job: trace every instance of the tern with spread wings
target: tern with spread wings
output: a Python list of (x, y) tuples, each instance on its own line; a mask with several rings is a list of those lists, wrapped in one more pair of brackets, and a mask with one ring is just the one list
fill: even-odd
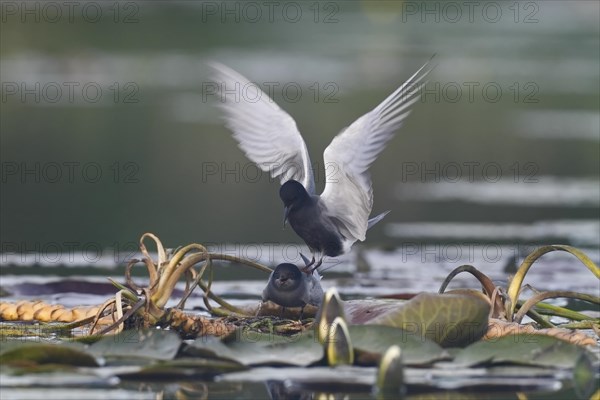
[(389, 211), (369, 219), (373, 204), (373, 192), (368, 169), (409, 115), (413, 104), (418, 101), (425, 78), (431, 70), (428, 62), (373, 110), (362, 116), (338, 134), (324, 151), (324, 166), (334, 166), (335, 176), (328, 177), (323, 193), (316, 195), (312, 167), (305, 143), (292, 117), (249, 80), (233, 70), (221, 64), (211, 64), (215, 71), (214, 79), (221, 91), (219, 106), (224, 112), (226, 123), (245, 155), (260, 168), (281, 182), (280, 197), (284, 204), (284, 226), (286, 221), (305, 242), (313, 254), (312, 262), (303, 270), (310, 273), (320, 266), (324, 256), (335, 257), (347, 252), (357, 240), (364, 241), (367, 230), (382, 219)]

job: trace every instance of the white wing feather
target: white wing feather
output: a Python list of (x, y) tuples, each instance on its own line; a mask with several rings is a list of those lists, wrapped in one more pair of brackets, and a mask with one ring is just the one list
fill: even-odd
[(424, 84), (423, 80), (431, 70), (426, 63), (401, 86), (373, 110), (359, 118), (335, 137), (324, 152), (324, 160), (327, 171), (333, 171), (327, 177), (325, 188), (320, 197), (329, 215), (340, 222), (342, 235), (352, 244), (357, 240), (364, 241), (368, 225), (368, 219), (372, 209), (373, 199), (371, 181), (368, 169), (394, 134), (399, 129), (410, 112), (410, 107), (419, 99), (420, 89)]
[(264, 171), (270, 173), (272, 177), (280, 179), (281, 184), (291, 179), (299, 181), (311, 195), (315, 193), (314, 179), (309, 156), (305, 143), (292, 117), (284, 111), (256, 85), (240, 74), (222, 64), (210, 63), (216, 73), (214, 79), (220, 90), (219, 106), (225, 113), (226, 125), (232, 132), (239, 146), (249, 159), (255, 163)]

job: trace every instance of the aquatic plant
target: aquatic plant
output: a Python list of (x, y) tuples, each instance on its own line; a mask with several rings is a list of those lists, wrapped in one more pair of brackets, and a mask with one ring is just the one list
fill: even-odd
[[(282, 316), (282, 308), (269, 302), (255, 309), (243, 309), (234, 306), (212, 291), (214, 261), (229, 261), (268, 273), (273, 270), (258, 263), (224, 254), (210, 252), (200, 244), (191, 244), (168, 252), (158, 237), (146, 232), (140, 239), (139, 244), (142, 260), (130, 260), (125, 271), (125, 283), (121, 284), (109, 278), (118, 290), (114, 297), (95, 307), (79, 307), (70, 309), (37, 301), (12, 303), (0, 302), (0, 318), (5, 321), (21, 321), (34, 320), (56, 324), (44, 325), (49, 332), (57, 332), (87, 326), (89, 335), (101, 335), (129, 328), (168, 327), (177, 331), (184, 337), (212, 336), (225, 336), (241, 325), (255, 330), (290, 334), (300, 332), (310, 327), (312, 321), (282, 320), (278, 318), (257, 318), (257, 316)], [(407, 302), (372, 300), (357, 300), (343, 304), (336, 292), (328, 292), (324, 301), (327, 306), (322, 308), (317, 316), (317, 334), (320, 341), (324, 342), (332, 325), (336, 326), (338, 337), (344, 329), (333, 321), (338, 317), (345, 321), (344, 308), (351, 324), (381, 324), (409, 330), (415, 327), (423, 335), (443, 345), (464, 345), (484, 337), (488, 339), (516, 333), (534, 333), (550, 335), (583, 345), (596, 343), (589, 335), (562, 328), (593, 328), (598, 330), (599, 320), (565, 308), (543, 303), (545, 299), (557, 297), (573, 298), (599, 306), (600, 297), (571, 291), (551, 291), (537, 293), (526, 301), (519, 300), (524, 278), (531, 267), (542, 255), (554, 251), (565, 251), (576, 257), (599, 279), (600, 270), (587, 256), (577, 249), (567, 245), (552, 245), (539, 248), (526, 257), (506, 289), (496, 286), (491, 279), (472, 265), (462, 265), (451, 272), (440, 286), (439, 295), (422, 294)], [(445, 293), (447, 287), (454, 277), (463, 272), (470, 273), (479, 280), (483, 291), (460, 289)], [(201, 291), (206, 309), (212, 314), (213, 318), (183, 312), (187, 299), (197, 287)], [(464, 338), (457, 330), (443, 329), (444, 337), (430, 333), (433, 326), (464, 326), (469, 323), (478, 323), (477, 328)], [(177, 283), (185, 278), (185, 289), (181, 301), (175, 307), (165, 308)], [(145, 287), (136, 284), (132, 277), (132, 269), (140, 264), (145, 266), (149, 281)], [(549, 321), (552, 316), (567, 317), (570, 322), (559, 328)], [(152, 241), (156, 248), (157, 260), (153, 259), (146, 246), (147, 241)], [(538, 326), (520, 324), (525, 314), (533, 319)], [(285, 316), (298, 318), (297, 310), (287, 309)], [(318, 309), (309, 307), (307, 315), (314, 316)], [(9, 328), (5, 326), (3, 332), (8, 335)], [(449, 336), (455, 339), (448, 343)]]
[[(293, 378), (310, 383), (326, 382), (329, 391), (357, 388), (369, 391), (377, 398), (400, 398), (412, 385), (454, 389), (471, 385), (512, 385), (525, 372), (535, 378), (539, 367), (573, 370), (573, 387), (581, 398), (598, 395), (597, 358), (584, 347), (596, 343), (596, 339), (575, 329), (597, 327), (600, 321), (582, 313), (544, 303), (545, 299), (556, 297), (574, 298), (595, 305), (600, 302), (597, 297), (570, 291), (539, 292), (526, 301), (519, 299), (526, 273), (540, 256), (551, 251), (566, 251), (576, 256), (596, 277), (600, 277), (598, 267), (579, 250), (563, 245), (545, 246), (527, 256), (506, 289), (496, 286), (491, 279), (471, 265), (460, 266), (450, 273), (437, 293), (422, 293), (407, 301), (392, 299), (370, 299), (343, 301), (334, 287), (326, 292), (321, 307), (304, 313), (316, 317), (303, 320), (281, 318), (283, 309), (271, 303), (248, 309), (235, 307), (212, 291), (214, 260), (233, 262), (268, 273), (272, 269), (251, 261), (211, 252), (198, 243), (167, 251), (156, 235), (145, 233), (140, 240), (141, 260), (132, 260), (126, 267), (124, 285), (111, 279), (118, 292), (99, 306), (68, 308), (36, 301), (12, 303), (0, 302), (0, 319), (4, 321), (36, 320), (44, 323), (31, 326), (3, 322), (0, 326), (1, 337), (48, 336), (68, 337), (70, 330), (81, 329), (78, 340), (92, 345), (84, 346), (79, 343), (37, 343), (6, 339), (0, 353), (0, 362), (17, 375), (83, 367), (82, 374), (95, 374), (103, 380), (112, 371), (118, 378), (139, 380), (153, 377), (183, 379), (220, 375), (233, 380), (262, 380), (268, 382), (269, 391), (276, 393), (284, 389), (270, 372), (252, 368), (265, 365), (294, 367)], [(455, 275), (467, 271), (479, 280), (482, 290), (461, 289), (445, 292)], [(498, 365), (519, 365), (514, 375), (482, 378), (472, 367)], [(211, 318), (184, 312), (185, 303), (194, 290), (199, 289)], [(183, 296), (175, 307), (165, 307), (180, 279), (186, 281)], [(145, 265), (149, 284), (140, 286), (132, 278), (133, 268)], [(566, 317), (570, 322), (557, 327), (548, 320), (552, 316)], [(156, 261), (150, 254), (145, 244), (151, 240), (156, 247)], [(287, 309), (285, 316), (297, 318), (299, 310)], [(522, 325), (524, 315), (529, 316), (536, 322)], [(377, 371), (366, 373), (363, 366), (377, 366)], [(449, 371), (450, 381), (445, 380), (444, 370)], [(446, 368), (436, 369), (437, 363), (446, 364)], [(406, 374), (407, 368), (418, 367)]]

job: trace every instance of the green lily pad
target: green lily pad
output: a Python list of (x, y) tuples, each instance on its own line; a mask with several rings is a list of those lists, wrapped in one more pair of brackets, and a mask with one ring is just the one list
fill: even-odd
[(421, 293), (409, 301), (405, 302), (397, 301), (388, 301), (377, 303), (365, 303), (363, 307), (356, 303), (346, 309), (351, 321), (355, 323), (385, 325), (399, 328), (408, 333), (420, 337), (424, 337), (432, 340), (443, 347), (463, 347), (480, 339), (488, 329), (488, 316), (490, 309), (489, 303), (476, 296), (465, 294), (441, 294)]
[(303, 366), (307, 366), (318, 361), (323, 358), (323, 348), (311, 331), (291, 336), (274, 335), (254, 332), (243, 329), (238, 329), (222, 340), (211, 337), (198, 338), (189, 345), (190, 349), (184, 351), (190, 355), (190, 350), (197, 355), (210, 356), (236, 361), (243, 365), (262, 365), (266, 364)]
[(481, 341), (466, 348), (457, 353), (454, 362), (461, 365), (471, 366), (481, 364), (508, 363), (543, 366), (559, 368), (573, 368), (577, 361), (586, 350), (581, 347), (551, 336), (536, 334), (515, 334), (501, 337), (492, 341)]
[(591, 398), (592, 394), (600, 390), (600, 382), (598, 379), (598, 371), (593, 362), (589, 353), (585, 352), (580, 356), (575, 365), (573, 372), (573, 382), (575, 390), (579, 398)]
[(92, 367), (97, 367), (98, 365), (94, 357), (80, 349), (78, 349), (73, 346), (69, 345), (38, 343), (22, 343), (22, 345), (14, 345), (3, 351), (0, 355), (0, 364), (5, 364), (17, 366), (29, 366), (49, 364), (73, 366)]
[(191, 358), (180, 358), (175, 360), (165, 361), (161, 361), (144, 367), (137, 371), (116, 374), (120, 377), (128, 379), (148, 379), (155, 377), (162, 379), (185, 379), (194, 376), (208, 377), (230, 372), (240, 371), (246, 368), (237, 362), (222, 360)]
[(360, 363), (375, 365), (390, 346), (397, 345), (401, 348), (403, 363), (413, 365), (425, 365), (444, 358), (448, 357), (446, 351), (433, 341), (395, 327), (380, 325), (353, 325), (349, 327), (350, 335), (354, 348), (357, 353), (357, 359)]
[(149, 360), (171, 360), (176, 356), (182, 342), (180, 338), (175, 332), (156, 329), (150, 329), (146, 330), (128, 330), (115, 335), (107, 336), (103, 338), (89, 347), (89, 352), (97, 356), (112, 359), (126, 359), (130, 365), (133, 358), (138, 361)]

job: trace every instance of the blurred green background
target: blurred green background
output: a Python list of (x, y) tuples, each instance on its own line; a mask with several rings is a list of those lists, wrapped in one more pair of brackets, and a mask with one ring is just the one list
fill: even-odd
[[(136, 241), (142, 232), (153, 231), (171, 246), (192, 242), (301, 243), (290, 229), (282, 230), (282, 207), (277, 194), (279, 186), (250, 165), (220, 120), (214, 97), (202, 92), (211, 77), (205, 62), (216, 59), (263, 86), (273, 84), (275, 101), (295, 118), (315, 163), (321, 163), (322, 151), (340, 130), (378, 104), (435, 53), (435, 68), (422, 101), (371, 169), (375, 196), (374, 212), (393, 210), (383, 223), (368, 234), (367, 244), (394, 246), (409, 239), (437, 240), (460, 239), (467, 230), (475, 239), (532, 242), (555, 238), (597, 248), (600, 241), (599, 14), (598, 1), (479, 2), (468, 7), (461, 2), (342, 1), (308, 2), (82, 2), (72, 9), (60, 2), (2, 2), (0, 45), (2, 94), (0, 119), (2, 175), (0, 235), (4, 252), (16, 244), (25, 252), (48, 243), (111, 246)], [(322, 168), (317, 178), (319, 190), (324, 181)]]

